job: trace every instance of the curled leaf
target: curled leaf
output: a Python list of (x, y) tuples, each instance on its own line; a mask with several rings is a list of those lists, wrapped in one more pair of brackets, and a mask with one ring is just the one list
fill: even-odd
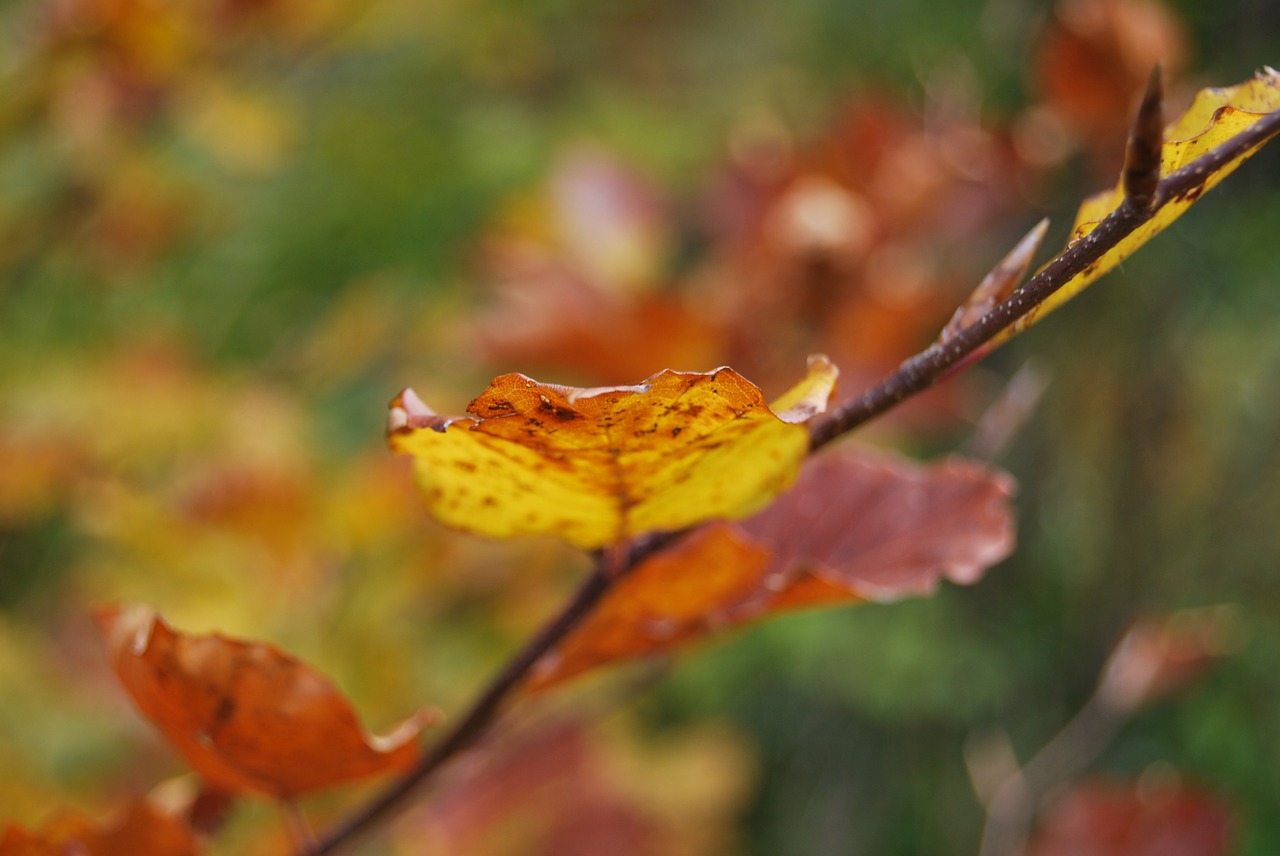
[(113, 667), (137, 706), (206, 781), (227, 792), (253, 791), (285, 799), (358, 778), (404, 768), (418, 757), (414, 738), (431, 717), (426, 711), (408, 720), (385, 738), (370, 737), (362, 728), (352, 706), (329, 681), (299, 661), (268, 644), (237, 641), (216, 634), (197, 636), (175, 632), (155, 611), (142, 606), (129, 608), (106, 607), (95, 614)]
[(444, 523), (466, 531), (494, 537), (550, 533), (583, 548), (601, 547), (647, 531), (679, 529), (715, 517), (736, 518), (749, 515), (791, 483), (809, 448), (805, 421), (823, 410), (834, 387), (837, 370), (825, 357), (811, 358), (808, 375), (770, 409), (758, 388), (728, 367), (702, 374), (666, 370), (637, 385), (582, 389), (540, 383), (517, 373), (500, 376), (468, 406), (469, 417), (440, 417), (425, 406), (412, 390), (405, 390), (391, 405), (389, 443), (396, 452), (414, 456), (416, 476), (432, 512)]
[(962, 584), (974, 583), (986, 568), (1006, 557), (1014, 543), (1011, 477), (974, 462), (954, 458), (926, 467), (894, 457), (846, 448), (808, 461), (794, 487), (759, 514), (738, 523), (719, 522), (703, 527), (641, 564), (613, 589), (589, 618), (540, 664), (529, 687), (537, 691), (605, 663), (674, 649), (723, 629), (803, 606), (882, 600), (929, 594), (943, 577)]

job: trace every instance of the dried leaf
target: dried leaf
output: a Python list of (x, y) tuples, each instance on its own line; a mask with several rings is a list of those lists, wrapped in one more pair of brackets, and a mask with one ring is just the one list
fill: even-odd
[(155, 856), (192, 856), (202, 851), (196, 838), (185, 824), (144, 800), (140, 800), (131, 804), (117, 820), (98, 821), (78, 813), (65, 813), (55, 818), (36, 832), (30, 832), (15, 824), (11, 824), (0, 839), (0, 856)]
[(1015, 489), (1012, 477), (973, 461), (953, 457), (926, 467), (900, 458), (851, 450), (844, 450), (814, 458), (793, 489), (742, 527), (754, 540), (768, 545), (775, 553), (770, 573), (791, 576), (804, 571), (824, 582), (868, 600), (884, 601), (933, 593), (942, 577), (958, 584), (974, 584), (986, 569), (1006, 557), (1014, 547), (1014, 519), (1009, 502)]
[(333, 684), (296, 659), (267, 644), (242, 642), (217, 635), (193, 636), (176, 632), (148, 607), (101, 608), (96, 615), (115, 672), (139, 708), (202, 777), (227, 792), (251, 791), (287, 798), (357, 778), (401, 769), (415, 762), (418, 752), (413, 739), (431, 717), (425, 712), (406, 721), (387, 737), (373, 738), (364, 732), (352, 707)]
[(938, 337), (938, 344), (945, 344), (950, 341), (960, 332), (1009, 297), (1021, 283), (1047, 231), (1049, 221), (1046, 217), (1021, 239), (1018, 243), (984, 278), (966, 301), (955, 312)]
[[(1234, 87), (1202, 90), (1184, 115), (1165, 130), (1161, 159), (1160, 175), (1165, 177), (1241, 133), (1280, 107), (1280, 73), (1266, 68), (1249, 81)], [(1157, 198), (1154, 215), (1102, 257), (1066, 283), (1056, 292), (996, 337), (993, 345), (1033, 325), (1043, 316), (1064, 303), (1127, 258), (1137, 249), (1176, 220), (1201, 194), (1215, 186), (1255, 151), (1255, 147), (1226, 162), (1222, 167), (1203, 176), (1203, 180), (1190, 191), (1170, 198)], [(1086, 200), (1079, 209), (1070, 244), (1081, 241), (1109, 214), (1124, 204), (1124, 190), (1121, 182), (1115, 188)]]
[(930, 593), (944, 576), (960, 584), (974, 583), (986, 568), (1006, 557), (1013, 547), (1012, 479), (977, 463), (953, 458), (930, 467), (856, 449), (844, 449), (810, 460), (794, 486), (764, 511), (741, 523), (718, 523), (703, 527), (647, 561), (619, 583), (594, 613), (554, 652), (541, 663), (528, 688), (536, 692), (601, 664), (674, 649), (722, 629), (798, 607), (899, 598)]
[(519, 374), (502, 375), (468, 406), (469, 416), (450, 418), (436, 415), (409, 389), (392, 402), (389, 441), (394, 451), (414, 456), (416, 476), (432, 512), (447, 525), (492, 537), (553, 533), (582, 548), (600, 547), (646, 531), (678, 529), (714, 517), (738, 518), (753, 512), (792, 481), (809, 448), (805, 421), (825, 407), (838, 371), (824, 356), (811, 359), (808, 376), (770, 409), (755, 386), (728, 367), (707, 373), (664, 371), (635, 386), (582, 389), (543, 384)]

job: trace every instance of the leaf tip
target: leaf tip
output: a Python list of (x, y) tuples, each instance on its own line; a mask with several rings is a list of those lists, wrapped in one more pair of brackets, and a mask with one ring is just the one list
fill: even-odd
[(835, 391), (839, 373), (838, 367), (824, 354), (813, 354), (808, 357), (806, 374), (803, 379), (770, 405), (778, 419), (789, 424), (801, 424), (824, 412)]

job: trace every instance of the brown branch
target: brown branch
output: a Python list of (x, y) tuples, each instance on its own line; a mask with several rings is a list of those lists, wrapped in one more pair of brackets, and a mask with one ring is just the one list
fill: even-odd
[(421, 758), (417, 764), (356, 812), (333, 828), (308, 852), (314, 856), (335, 852), (340, 846), (389, 817), (444, 763), (476, 742), (487, 730), (498, 714), (503, 702), (525, 678), (534, 664), (572, 630), (587, 615), (616, 579), (607, 554), (597, 557), (593, 570), (562, 610), (522, 647), (493, 679), (453, 728)]
[[(1280, 132), (1280, 111), (1276, 111), (1158, 183), (1150, 205), (1141, 205), (1142, 199), (1129, 199), (1081, 240), (1075, 242), (998, 306), (944, 344), (936, 344), (903, 363), (898, 370), (857, 399), (839, 407), (810, 427), (810, 451), (815, 451), (936, 383), (976, 350), (1040, 304), (1078, 274), (1093, 265), (1169, 201), (1201, 190), (1207, 178), (1223, 165), (1255, 149)], [(475, 743), (496, 720), (504, 703), (526, 678), (537, 661), (574, 630), (611, 587), (650, 556), (687, 534), (692, 529), (640, 536), (612, 554), (597, 556), (593, 571), (565, 606), (506, 664), (453, 727), (412, 769), (324, 835), (309, 856), (332, 853), (399, 811), (441, 766)]]
[(973, 352), (1042, 303), (1080, 273), (1100, 261), (1102, 257), (1152, 217), (1168, 202), (1201, 192), (1208, 177), (1229, 162), (1247, 154), (1280, 133), (1280, 110), (1266, 115), (1243, 132), (1159, 181), (1152, 204), (1144, 209), (1129, 198), (1086, 235), (1065, 250), (1002, 303), (947, 342), (935, 344), (906, 362), (894, 373), (859, 397), (831, 411), (827, 416), (811, 423), (811, 448), (815, 451), (935, 384)]
[(1127, 146), (1122, 175), (1122, 182), (1127, 203), (1138, 211), (1150, 211), (1155, 208), (1157, 191), (1159, 186), (1163, 146), (1163, 130), (1164, 124), (1162, 104), (1163, 90), (1160, 68), (1157, 64), (1151, 75), (1147, 89), (1140, 104)]

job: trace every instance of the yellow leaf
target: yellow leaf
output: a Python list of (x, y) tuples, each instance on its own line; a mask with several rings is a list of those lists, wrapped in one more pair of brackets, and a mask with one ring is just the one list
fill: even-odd
[[(1280, 73), (1268, 68), (1238, 87), (1202, 89), (1184, 115), (1165, 129), (1161, 158), (1160, 175), (1162, 179), (1246, 130), (1268, 114), (1280, 108)], [(1041, 317), (1064, 303), (1127, 258), (1147, 241), (1170, 225), (1205, 191), (1216, 185), (1258, 148), (1254, 146), (1205, 175), (1203, 180), (1188, 192), (1158, 199), (1155, 213), (1096, 262), (1088, 266), (1040, 304), (992, 340), (992, 346), (1033, 325)], [(1109, 214), (1124, 203), (1124, 189), (1119, 182), (1115, 188), (1088, 198), (1079, 209), (1069, 246), (1085, 237)]]
[(792, 482), (810, 444), (805, 421), (824, 409), (838, 375), (835, 366), (821, 356), (811, 358), (808, 375), (770, 410), (758, 388), (728, 367), (705, 373), (664, 371), (635, 386), (582, 389), (543, 384), (519, 374), (502, 375), (468, 406), (469, 417), (438, 417), (409, 389), (391, 404), (389, 442), (394, 451), (414, 456), (416, 476), (432, 513), (449, 526), (491, 537), (552, 533), (585, 550), (611, 544), (644, 532), (679, 529), (710, 518), (740, 518), (755, 511)]

